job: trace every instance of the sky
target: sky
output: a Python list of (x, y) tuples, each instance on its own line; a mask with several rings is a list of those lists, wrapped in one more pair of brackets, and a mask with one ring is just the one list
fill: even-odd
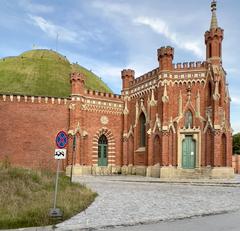
[[(211, 0), (127, 0), (0, 0), (0, 57), (13, 56), (18, 55), (27, 50), (39, 48), (43, 48), (56, 50), (67, 57), (72, 62), (76, 62), (91, 70), (102, 78), (115, 93), (120, 93), (122, 84), (120, 74), (122, 69), (128, 68), (135, 69), (136, 77), (158, 67), (156, 52), (159, 47), (169, 45), (175, 47), (174, 63), (205, 60), (204, 32), (209, 29), (211, 16), (210, 6)], [(231, 122), (235, 133), (240, 131), (240, 46), (239, 42), (240, 34), (239, 24), (240, 20), (240, 0), (218, 0), (217, 11), (218, 23), (220, 27), (224, 29), (223, 52), (223, 65), (227, 73), (227, 80), (229, 84), (231, 99)]]

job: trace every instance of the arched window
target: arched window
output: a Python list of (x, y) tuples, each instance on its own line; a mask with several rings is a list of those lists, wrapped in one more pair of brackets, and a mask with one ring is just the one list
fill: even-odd
[(146, 119), (144, 113), (141, 113), (140, 118), (139, 116), (140, 130), (139, 128), (140, 136), (140, 147), (145, 147), (146, 145)]
[(108, 156), (107, 158), (108, 152), (108, 142), (107, 138), (104, 134), (102, 135), (101, 135), (98, 141), (98, 166), (107, 166), (108, 164)]
[(98, 144), (108, 144), (108, 141), (106, 136), (105, 135), (101, 135), (101, 137), (99, 139)]
[(192, 128), (193, 126), (193, 118), (192, 113), (189, 109), (185, 114), (185, 127), (188, 128)]

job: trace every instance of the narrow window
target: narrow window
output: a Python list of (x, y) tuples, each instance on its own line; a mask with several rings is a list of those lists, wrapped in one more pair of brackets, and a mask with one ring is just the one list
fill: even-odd
[(141, 113), (140, 118), (139, 116), (140, 128), (140, 147), (145, 147), (146, 145), (146, 119), (144, 113)]
[(221, 43), (219, 43), (219, 56), (221, 59), (222, 55), (222, 50)]
[(207, 96), (208, 100), (207, 101), (208, 105), (206, 106), (211, 106), (212, 100), (212, 86), (210, 81), (208, 84), (208, 98)]
[(188, 128), (192, 128), (193, 126), (193, 118), (192, 114), (190, 110), (188, 110), (185, 114), (185, 127)]
[(210, 42), (209, 47), (209, 58), (213, 57), (212, 56), (212, 46)]

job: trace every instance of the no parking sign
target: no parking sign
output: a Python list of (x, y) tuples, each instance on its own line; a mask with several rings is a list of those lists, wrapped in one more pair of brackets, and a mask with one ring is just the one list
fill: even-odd
[(61, 149), (65, 148), (68, 142), (68, 138), (66, 133), (63, 131), (61, 131), (57, 134), (56, 139), (56, 144), (59, 149)]

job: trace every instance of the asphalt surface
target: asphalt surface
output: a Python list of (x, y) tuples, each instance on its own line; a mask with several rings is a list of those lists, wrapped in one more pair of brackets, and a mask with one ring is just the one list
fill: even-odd
[(240, 211), (237, 211), (239, 212), (216, 215), (201, 217), (195, 217), (195, 218), (179, 220), (163, 222), (156, 224), (144, 225), (115, 228), (113, 229), (104, 229), (107, 231), (111, 231), (109, 230), (116, 231), (159, 231), (157, 230), (164, 231), (239, 231), (240, 229)]

